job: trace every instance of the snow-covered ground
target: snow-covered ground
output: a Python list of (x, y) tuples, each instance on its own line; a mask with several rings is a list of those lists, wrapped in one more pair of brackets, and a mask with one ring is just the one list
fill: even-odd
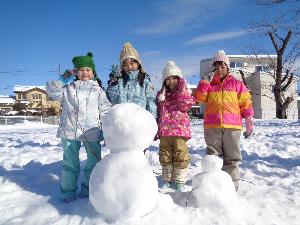
[[(293, 224), (299, 224), (300, 216), (300, 120), (258, 120), (256, 124), (255, 135), (248, 139), (241, 139), (243, 161), (241, 165), (241, 175), (240, 190), (238, 194), (239, 206), (236, 210), (213, 211), (208, 208), (195, 208), (191, 206), (192, 201), (190, 193), (192, 176), (201, 172), (201, 161), (205, 154), (205, 143), (203, 137), (202, 120), (192, 122), (193, 138), (189, 141), (190, 151), (192, 158), (188, 173), (188, 192), (180, 193), (170, 190), (160, 195), (159, 205), (153, 212), (141, 218), (136, 218), (130, 221), (118, 221), (114, 224), (142, 225), (147, 224), (189, 225), (194, 224)], [(57, 126), (26, 122), (25, 124), (0, 126), (0, 224), (109, 224), (104, 218), (96, 212), (88, 199), (79, 199), (69, 204), (61, 202), (58, 198), (59, 180), (61, 170), (62, 150), (59, 139), (55, 138)], [(158, 158), (158, 142), (153, 142), (146, 154), (147, 159), (152, 166), (160, 185), (161, 184), (160, 169)], [(80, 157), (83, 165), (85, 161), (85, 151), (81, 150)], [(170, 208), (168, 195), (172, 197), (175, 206)], [(108, 150), (103, 148), (103, 157), (108, 154)]]

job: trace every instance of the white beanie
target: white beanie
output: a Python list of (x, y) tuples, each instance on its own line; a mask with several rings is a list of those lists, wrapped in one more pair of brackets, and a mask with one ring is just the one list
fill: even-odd
[(173, 76), (177, 76), (181, 78), (183, 78), (183, 76), (180, 68), (176, 65), (174, 61), (168, 61), (167, 64), (163, 70), (162, 77), (163, 82), (167, 77)]
[[(166, 66), (163, 70), (162, 76), (163, 82), (169, 77), (172, 76), (177, 76), (181, 78), (183, 78), (183, 76), (180, 68), (176, 65), (174, 61), (168, 61)], [(158, 101), (160, 102), (165, 100), (165, 97), (166, 89), (164, 86), (163, 89), (159, 96), (158, 97)], [(191, 92), (192, 93), (190, 89), (187, 89), (188, 92), (191, 96)]]
[(213, 64), (218, 61), (224, 62), (227, 66), (229, 69), (230, 67), (230, 63), (229, 59), (226, 54), (224, 50), (218, 50), (218, 51), (214, 57), (213, 60)]

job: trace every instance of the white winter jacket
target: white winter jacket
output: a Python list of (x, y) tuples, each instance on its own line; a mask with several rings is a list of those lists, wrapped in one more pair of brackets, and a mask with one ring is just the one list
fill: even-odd
[(57, 134), (57, 137), (74, 140), (89, 141), (101, 141), (102, 136), (101, 123), (101, 117), (111, 106), (111, 105), (107, 98), (104, 90), (98, 85), (97, 81), (92, 80), (86, 81), (76, 81), (70, 84), (65, 85), (59, 80), (47, 82), (47, 91), (50, 98), (60, 102), (62, 106), (62, 114), (60, 118), (60, 122)]

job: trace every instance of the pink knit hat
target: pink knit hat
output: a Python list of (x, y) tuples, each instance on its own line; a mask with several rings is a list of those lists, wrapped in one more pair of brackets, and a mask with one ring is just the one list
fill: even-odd
[(225, 63), (228, 67), (229, 69), (230, 67), (230, 63), (229, 59), (226, 54), (224, 50), (218, 50), (218, 51), (214, 57), (213, 60), (213, 66), (215, 62), (220, 61)]

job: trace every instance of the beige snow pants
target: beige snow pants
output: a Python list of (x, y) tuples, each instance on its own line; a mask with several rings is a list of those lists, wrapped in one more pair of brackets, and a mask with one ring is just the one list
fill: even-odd
[(241, 130), (237, 129), (227, 128), (204, 128), (204, 136), (207, 147), (206, 154), (209, 155), (215, 155), (223, 157), (223, 165), (222, 170), (226, 171), (231, 177), (233, 181), (234, 181), (240, 178), (239, 165), (242, 159), (240, 149), (240, 142)]
[(161, 165), (163, 166), (167, 166), (171, 164), (176, 168), (185, 169), (188, 167), (190, 158), (188, 151), (187, 138), (181, 137), (160, 137), (160, 143), (159, 148), (160, 146), (159, 155), (159, 160)]
[(183, 137), (160, 137), (160, 143), (159, 160), (162, 167), (162, 177), (165, 182), (172, 182), (173, 180), (177, 183), (186, 183), (186, 173), (189, 162), (191, 158), (188, 152), (188, 147), (187, 143), (188, 139)]

